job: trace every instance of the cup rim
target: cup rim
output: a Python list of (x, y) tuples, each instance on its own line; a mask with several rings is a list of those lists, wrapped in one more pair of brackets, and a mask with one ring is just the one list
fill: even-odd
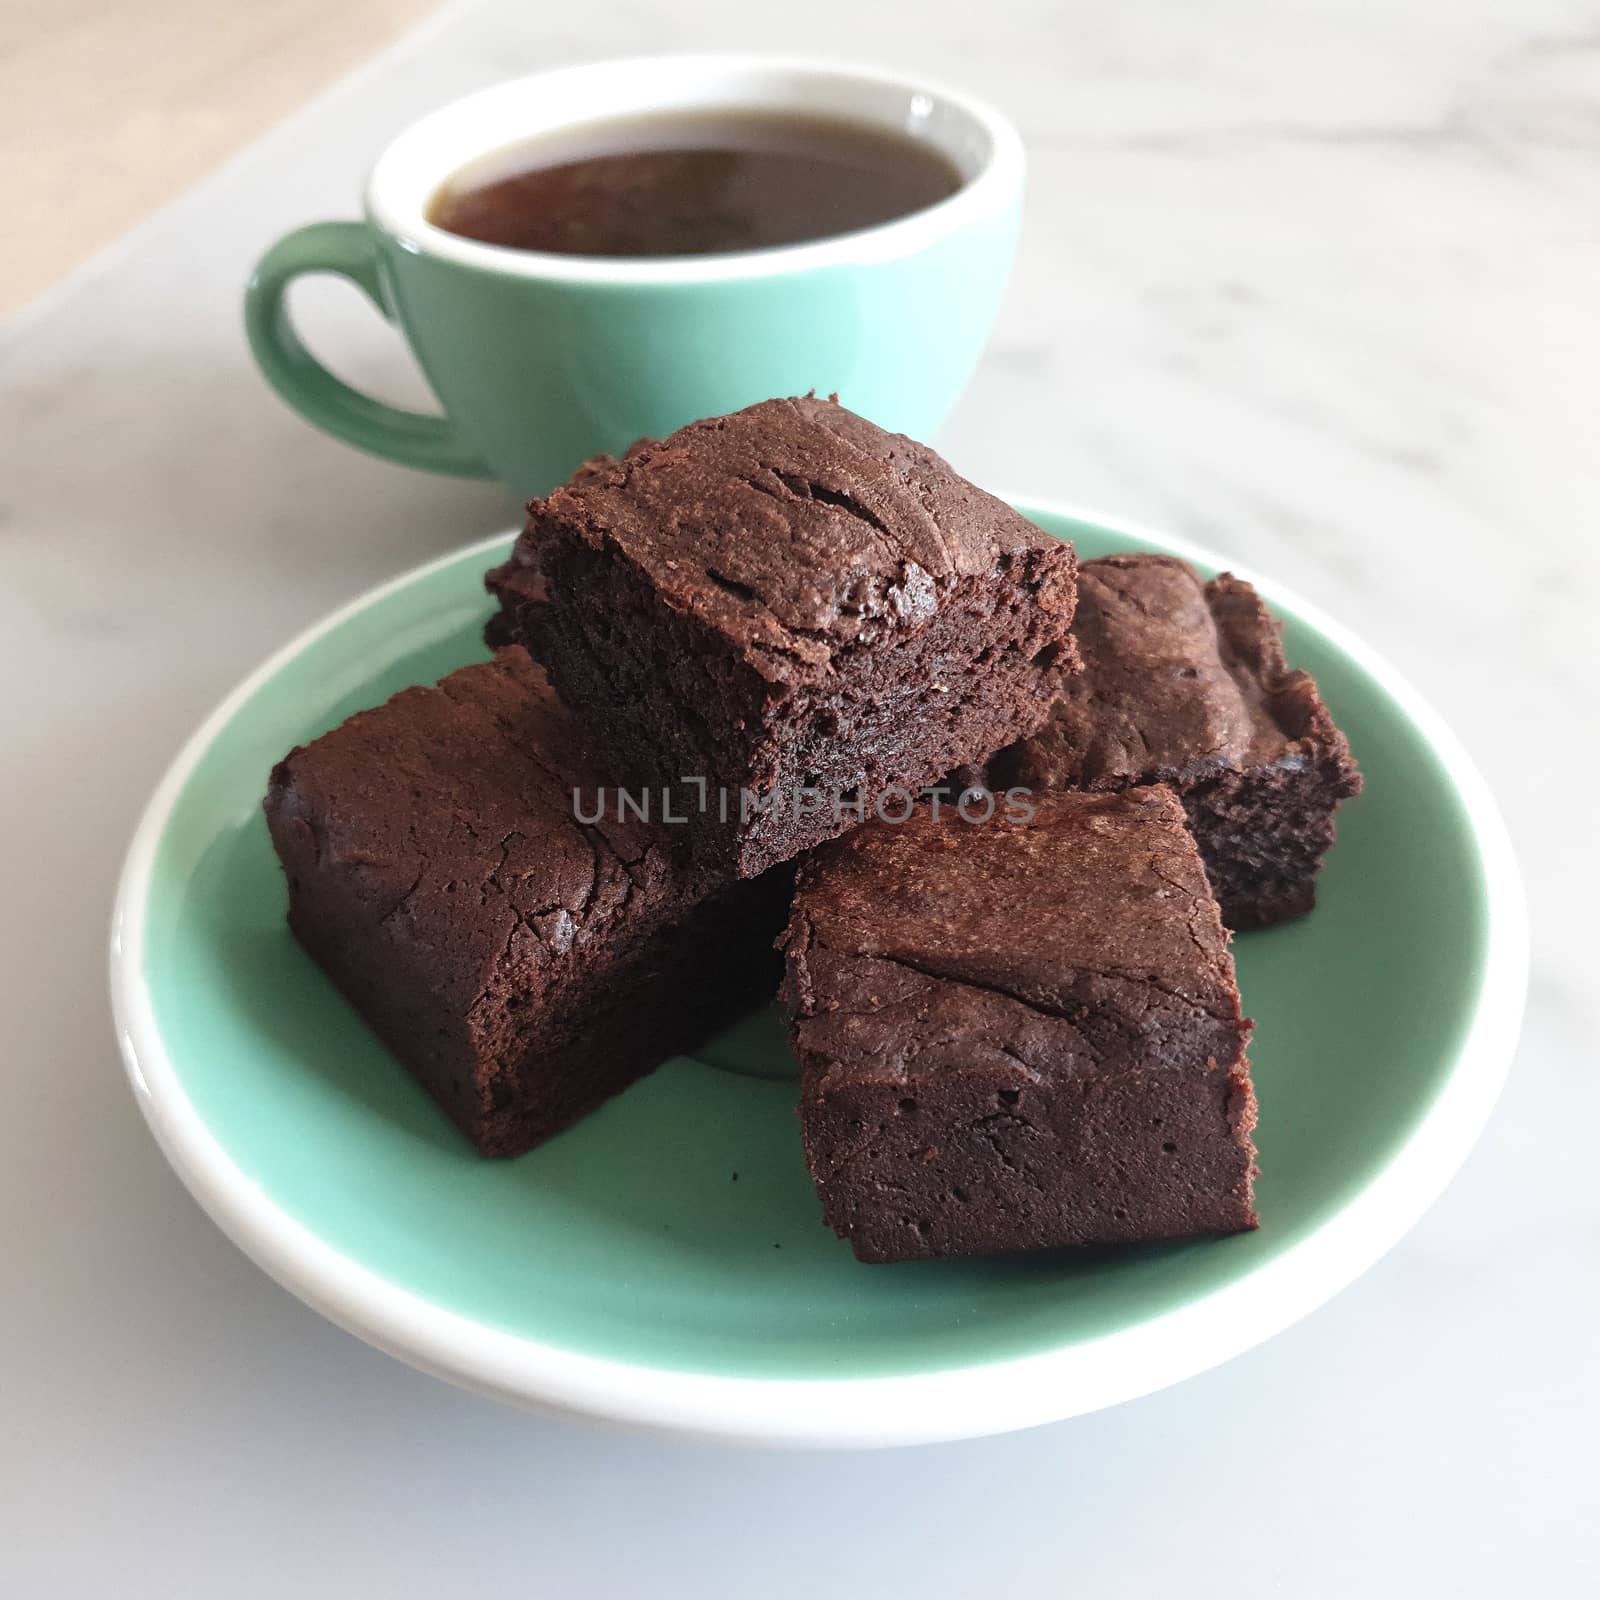
[[(836, 60), (747, 52), (693, 52), (616, 57), (556, 68), (495, 84), (449, 102), (408, 125), (380, 154), (367, 179), (364, 204), (368, 220), (405, 250), (500, 275), (569, 283), (660, 285), (713, 282), (775, 276), (826, 266), (882, 262), (911, 255), (975, 220), (1003, 209), (1020, 191), (1026, 159), (1020, 134), (1006, 115), (976, 97), (921, 76)], [(500, 101), (523, 97), (535, 107), (554, 84), (648, 72), (669, 81), (691, 74), (714, 75), (720, 71), (728, 76), (764, 71), (898, 89), (931, 97), (981, 133), (988, 145), (983, 163), (954, 193), (928, 207), (867, 228), (816, 240), (752, 250), (695, 256), (611, 258), (532, 251), (464, 238), (429, 223), (424, 210), (439, 181), (418, 184), (414, 169), (425, 149), (447, 125), (482, 114)], [(483, 155), (508, 141), (487, 142)]]

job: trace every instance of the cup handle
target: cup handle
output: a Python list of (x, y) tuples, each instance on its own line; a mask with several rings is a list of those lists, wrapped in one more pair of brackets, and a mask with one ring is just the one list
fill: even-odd
[(291, 324), (284, 297), (293, 279), (307, 273), (333, 273), (349, 279), (363, 291), (387, 320), (394, 321), (380, 281), (376, 240), (366, 223), (328, 222), (309, 225), (280, 239), (259, 262), (245, 293), (246, 334), (258, 365), (277, 392), (309, 421), (342, 440), (381, 457), (431, 471), (480, 478), (494, 475), (446, 417), (404, 410), (373, 399), (335, 377), (310, 354)]

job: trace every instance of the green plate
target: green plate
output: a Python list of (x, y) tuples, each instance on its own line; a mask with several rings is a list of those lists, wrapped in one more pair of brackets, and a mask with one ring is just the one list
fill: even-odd
[[(1503, 830), (1470, 764), (1417, 697), (1349, 636), (1257, 578), (1285, 623), (1289, 657), (1314, 673), (1366, 773), (1367, 793), (1345, 809), (1313, 917), (1235, 941), (1239, 981), (1254, 1019), (1262, 1228), (1252, 1235), (1156, 1247), (867, 1269), (825, 1228), (801, 1158), (782, 1038), (772, 1015), (752, 1016), (693, 1059), (676, 1059), (548, 1145), (512, 1163), (483, 1162), (365, 1029), (286, 931), (285, 894), (258, 803), (273, 760), (360, 709), (482, 656), (483, 572), (506, 546), (499, 538), (423, 568), (356, 602), (288, 647), (243, 685), (193, 738), (155, 795), (132, 847), (117, 905), (112, 974), (119, 1031), (139, 1101), (172, 1163), (223, 1228), (280, 1280), (346, 1327), (426, 1369), (512, 1400), (705, 1434), (810, 1443), (884, 1443), (971, 1435), (1055, 1419), (1158, 1387), (1248, 1347), (1328, 1297), (1387, 1248), (1443, 1186), (1487, 1116), (1513, 1046), (1527, 970), (1523, 902)], [(1213, 571), (1216, 561), (1169, 538), (1023, 503), (1021, 510), (1090, 557), (1139, 547), (1172, 550)]]

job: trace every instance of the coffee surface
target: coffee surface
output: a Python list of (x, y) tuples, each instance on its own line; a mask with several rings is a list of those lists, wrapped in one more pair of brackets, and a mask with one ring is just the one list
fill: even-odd
[(438, 190), (427, 209), (432, 224), (463, 237), (524, 250), (599, 257), (673, 257), (756, 250), (835, 236), (876, 225), (933, 205), (958, 190), (963, 178), (949, 158), (926, 141), (859, 123), (816, 117), (731, 112), (714, 115), (635, 118), (577, 128), (500, 153), (461, 170)]

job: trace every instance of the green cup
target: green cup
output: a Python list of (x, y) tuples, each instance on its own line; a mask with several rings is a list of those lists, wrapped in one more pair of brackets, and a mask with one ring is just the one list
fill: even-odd
[[(367, 184), (364, 221), (315, 223), (283, 238), (261, 260), (245, 294), (250, 346), (269, 381), (306, 419), (351, 444), (416, 468), (505, 481), (525, 497), (547, 492), (587, 456), (776, 395), (827, 392), (886, 427), (925, 439), (936, 431), (966, 383), (992, 325), (1014, 255), (1024, 173), (1022, 143), (1009, 121), (971, 98), (890, 73), (777, 58), (706, 55), (599, 62), (506, 83), (436, 110), (398, 137), (379, 158)], [(965, 181), (952, 196), (924, 210), (841, 237), (758, 251), (693, 257), (634, 259), (564, 256), (482, 244), (433, 227), (425, 212), (440, 184), (481, 156), (597, 119), (711, 109), (837, 116), (930, 140), (952, 160)], [(403, 332), (442, 405), (442, 416), (411, 412), (379, 402), (337, 379), (310, 355), (286, 315), (287, 286), (305, 273), (332, 273), (352, 279)]]

